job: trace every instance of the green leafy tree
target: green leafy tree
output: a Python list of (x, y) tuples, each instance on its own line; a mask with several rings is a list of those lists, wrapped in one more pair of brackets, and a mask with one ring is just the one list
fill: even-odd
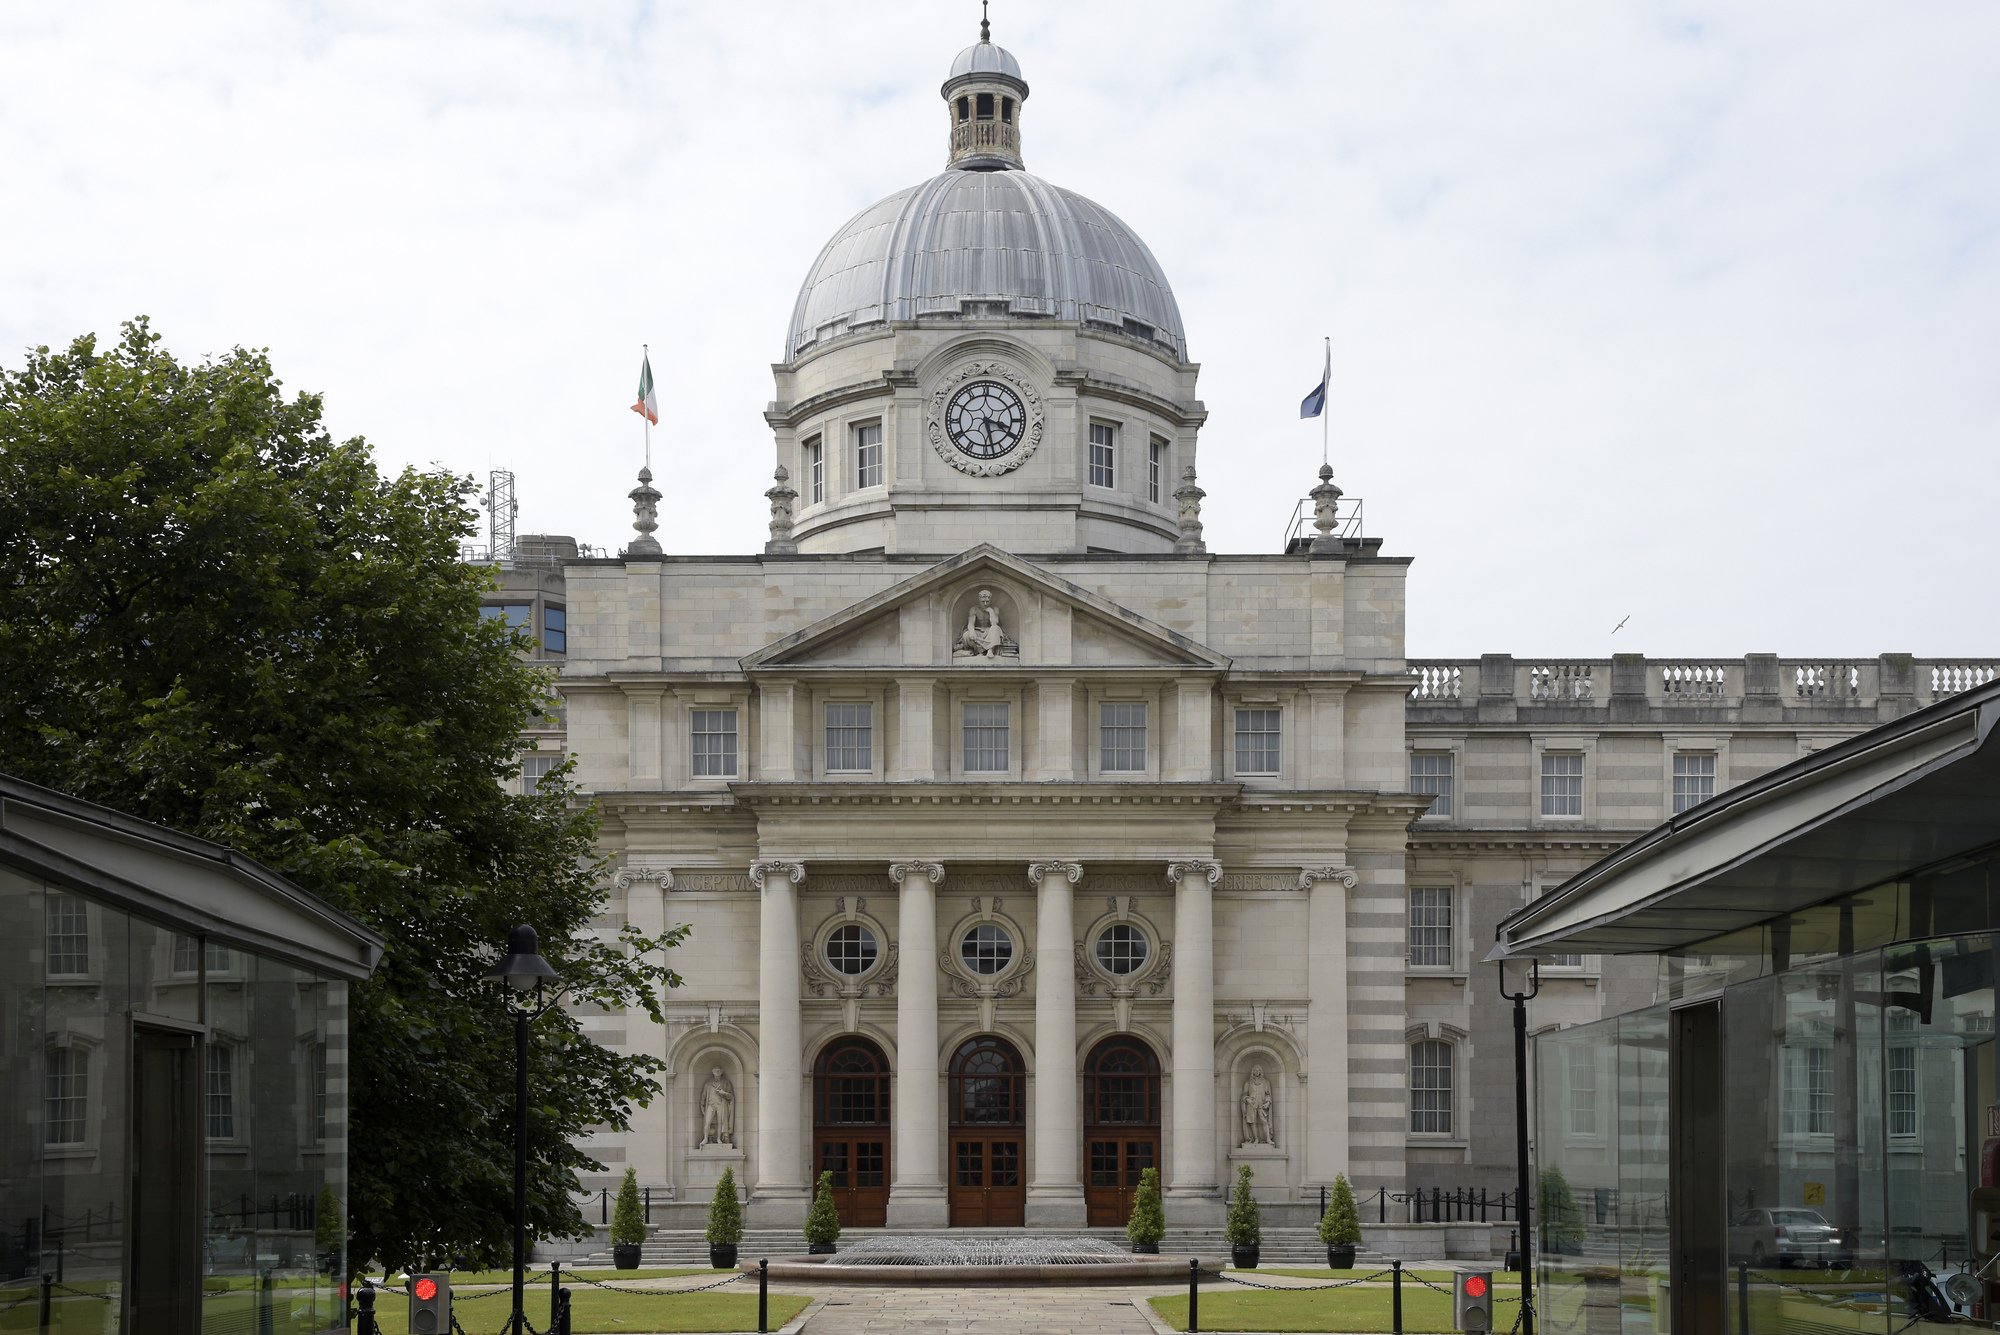
[(339, 1254), (345, 1240), (345, 1225), (340, 1201), (331, 1184), (322, 1184), (316, 1203), (314, 1216), (315, 1248), (322, 1257)]
[(830, 1245), (837, 1241), (841, 1228), (833, 1193), (833, 1180), (831, 1171), (823, 1171), (818, 1178), (815, 1196), (807, 1215), (804, 1226), (804, 1238), (809, 1244)]
[(1538, 1179), (1539, 1225), (1545, 1248), (1553, 1253), (1572, 1253), (1581, 1249), (1585, 1233), (1583, 1216), (1566, 1177), (1558, 1166), (1540, 1172)]
[(646, 1226), (635, 1168), (627, 1167), (614, 1205), (610, 1229), (610, 1241), (615, 1245), (641, 1245), (646, 1239)]
[(1140, 1183), (1134, 1195), (1131, 1211), (1126, 1228), (1128, 1240), (1135, 1245), (1157, 1245), (1164, 1236), (1166, 1224), (1157, 1168), (1143, 1169)]
[[(507, 1254), (512, 1206), (513, 1025), (484, 974), (515, 923), (531, 923), (574, 1000), (659, 1014), (662, 992), (677, 982), (662, 952), (682, 934), (588, 934), (606, 900), (592, 846), (596, 822), (560, 769), (532, 795), (518, 792), (518, 734), (549, 701), (548, 677), (523, 659), (526, 636), (478, 614), (487, 572), (459, 561), (458, 542), (477, 531), (472, 481), (432, 472), (377, 473), (366, 442), (328, 437), (317, 395), (284, 396), (264, 353), (240, 349), (188, 366), (175, 361), (143, 318), (106, 349), (89, 335), (0, 373), (0, 766), (23, 777), (242, 850), (380, 931), (390, 943), (373, 979), (350, 990), (348, 1265), (454, 1256), (485, 1266)], [(627, 1128), (631, 1110), (655, 1093), (659, 1060), (600, 1047), (560, 1008), (534, 1026), (530, 1057), (529, 1228), (538, 1236), (578, 1236), (584, 1223), (570, 1195), (578, 1172), (603, 1169), (575, 1143), (594, 1127)]]
[(708, 1212), (705, 1236), (707, 1242), (716, 1245), (734, 1245), (741, 1242), (743, 1233), (742, 1209), (732, 1168), (725, 1167), (715, 1189)]
[(1351, 1187), (1344, 1174), (1338, 1174), (1329, 1193), (1328, 1206), (1319, 1223), (1318, 1231), (1321, 1242), (1329, 1246), (1345, 1245), (1358, 1247), (1363, 1239), (1355, 1201)]
[(1257, 1246), (1261, 1244), (1261, 1223), (1260, 1208), (1252, 1193), (1252, 1165), (1245, 1163), (1238, 1166), (1225, 1224), (1225, 1240), (1234, 1246)]

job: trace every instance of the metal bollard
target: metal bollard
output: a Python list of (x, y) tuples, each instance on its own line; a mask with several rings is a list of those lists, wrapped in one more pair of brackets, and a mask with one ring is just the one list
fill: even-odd
[(374, 1312), (377, 1293), (372, 1283), (365, 1283), (356, 1296), (358, 1306), (357, 1323), (357, 1335), (380, 1335)]
[(1392, 1259), (1392, 1335), (1403, 1335), (1402, 1292), (1402, 1262), (1398, 1259)]
[(257, 1327), (258, 1335), (274, 1335), (273, 1286), (273, 1271), (265, 1267), (260, 1273), (257, 1312)]
[(561, 1271), (560, 1259), (551, 1262), (550, 1329), (553, 1333), (559, 1329), (562, 1288), (560, 1279)]
[(41, 1276), (41, 1287), (38, 1329), (41, 1335), (47, 1335), (51, 1326), (52, 1288), (55, 1281), (53, 1275), (45, 1272)]
[(554, 1326), (554, 1335), (572, 1335), (571, 1291), (565, 1287), (558, 1292), (557, 1314)]
[(1191, 1257), (1189, 1261), (1189, 1307), (1188, 1328), (1189, 1332), (1198, 1332), (1199, 1263), (1197, 1258)]
[(766, 1258), (759, 1261), (758, 1300), (758, 1320), (757, 1329), (760, 1335), (764, 1335), (768, 1330), (768, 1272), (769, 1262)]
[(1748, 1263), (1738, 1262), (1738, 1329), (1746, 1332), (1750, 1330), (1749, 1319), (1749, 1304)]

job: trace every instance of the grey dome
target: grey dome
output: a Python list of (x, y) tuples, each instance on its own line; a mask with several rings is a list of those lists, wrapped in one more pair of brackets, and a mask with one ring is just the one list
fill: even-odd
[(964, 76), (998, 75), (1024, 82), (1018, 60), (1004, 48), (983, 40), (963, 49), (953, 60), (947, 83)]
[(884, 199), (847, 222), (823, 249), (800, 290), (787, 338), (787, 361), (818, 343), (864, 326), (937, 317), (1029, 316), (1099, 325), (1150, 341), (1185, 361), (1186, 347), (1180, 313), (1165, 275), (1144, 242), (1120, 219), (1093, 201), (1022, 171), (950, 171)]

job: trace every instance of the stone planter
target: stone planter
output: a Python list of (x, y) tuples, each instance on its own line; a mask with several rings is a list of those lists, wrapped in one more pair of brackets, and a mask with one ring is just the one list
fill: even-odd
[(1133, 1242), (1131, 1246), (1133, 1254), (1150, 1255), (1159, 1255), (1159, 1242)]
[(810, 1242), (808, 1246), (808, 1255), (830, 1255), (835, 1254), (836, 1248), (834, 1243), (828, 1242)]
[(1356, 1249), (1353, 1244), (1329, 1244), (1327, 1250), (1328, 1265), (1330, 1269), (1343, 1270), (1354, 1268)]
[(638, 1268), (641, 1259), (642, 1249), (641, 1244), (615, 1244), (613, 1250), (615, 1267), (620, 1270), (632, 1270)]
[(738, 1243), (710, 1243), (709, 1248), (710, 1264), (712, 1269), (734, 1269), (738, 1264)]
[(1237, 1269), (1254, 1269), (1258, 1267), (1260, 1256), (1260, 1246), (1256, 1244), (1232, 1244), (1232, 1264)]

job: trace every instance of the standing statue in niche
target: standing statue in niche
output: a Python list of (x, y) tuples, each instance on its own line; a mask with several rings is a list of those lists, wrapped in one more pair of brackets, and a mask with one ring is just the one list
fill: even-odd
[(702, 1136), (700, 1146), (705, 1147), (712, 1144), (734, 1145), (734, 1091), (722, 1068), (718, 1066), (712, 1069), (710, 1078), (703, 1090), (700, 1107), (702, 1118)]
[(977, 596), (977, 603), (969, 612), (965, 629), (958, 640), (955, 651), (959, 656), (970, 655), (990, 659), (1001, 654), (1018, 654), (1018, 646), (1006, 636), (990, 590), (981, 589)]
[(1273, 1126), (1273, 1092), (1262, 1065), (1254, 1065), (1246, 1079), (1241, 1100), (1241, 1114), (1244, 1131), (1243, 1145), (1275, 1145)]

